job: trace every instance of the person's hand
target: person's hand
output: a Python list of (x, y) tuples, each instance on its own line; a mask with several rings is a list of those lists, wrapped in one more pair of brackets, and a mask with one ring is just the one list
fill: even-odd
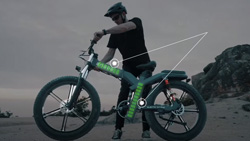
[(103, 31), (97, 31), (99, 32), (95, 32), (94, 35), (94, 39), (93, 40), (97, 42), (101, 39), (104, 34)]

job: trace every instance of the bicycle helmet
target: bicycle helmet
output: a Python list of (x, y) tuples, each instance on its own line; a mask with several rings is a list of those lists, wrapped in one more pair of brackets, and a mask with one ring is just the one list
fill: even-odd
[(125, 7), (125, 6), (122, 5), (122, 2), (119, 2), (115, 4), (109, 8), (107, 12), (104, 16), (106, 17), (110, 17), (112, 14), (125, 12), (127, 15), (127, 11)]

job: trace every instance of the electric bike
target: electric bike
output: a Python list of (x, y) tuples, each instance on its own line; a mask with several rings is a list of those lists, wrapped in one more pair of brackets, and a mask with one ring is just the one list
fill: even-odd
[[(77, 65), (76, 69), (79, 73), (79, 76), (65, 76), (57, 78), (49, 82), (41, 89), (36, 98), (33, 109), (35, 122), (42, 132), (49, 137), (58, 140), (73, 140), (81, 137), (88, 133), (96, 124), (100, 113), (100, 100), (96, 89), (87, 80), (88, 74), (93, 70), (97, 70), (101, 72), (127, 82), (130, 86), (130, 91), (128, 99), (119, 103), (116, 108), (116, 112), (125, 119), (132, 121), (138, 111), (144, 111), (145, 113), (146, 119), (153, 131), (161, 138), (167, 140), (190, 140), (196, 137), (201, 132), (205, 125), (207, 116), (206, 107), (203, 99), (197, 90), (188, 83), (190, 80), (184, 71), (169, 70), (165, 70), (147, 78), (147, 74), (153, 71), (156, 66), (156, 62), (152, 61), (146, 64), (139, 65), (137, 68), (143, 70), (143, 72), (138, 79), (130, 73), (108, 64), (103, 63), (98, 60), (98, 54), (94, 52), (93, 46), (96, 42), (92, 41), (90, 46), (87, 51), (84, 51), (79, 57), (86, 61), (86, 65), (82, 68)], [(142, 94), (146, 87), (150, 86), (151, 88), (146, 98), (142, 98)], [(84, 59), (88, 56), (88, 60)]]

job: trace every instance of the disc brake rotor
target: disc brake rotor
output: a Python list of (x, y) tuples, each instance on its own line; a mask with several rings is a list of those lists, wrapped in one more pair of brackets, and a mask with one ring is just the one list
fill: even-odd
[(182, 103), (181, 106), (179, 109), (172, 111), (173, 114), (177, 116), (179, 116), (183, 114), (185, 110), (184, 105)]

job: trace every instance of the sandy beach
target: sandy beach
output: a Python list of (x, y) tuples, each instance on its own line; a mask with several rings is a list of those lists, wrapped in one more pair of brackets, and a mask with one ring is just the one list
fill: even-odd
[[(218, 102), (207, 103), (207, 110), (208, 114), (207, 121), (206, 125), (204, 129), (193, 141), (247, 141), (250, 137), (249, 130), (250, 132), (250, 112), (247, 112), (242, 109), (242, 105), (250, 103), (239, 98), (229, 98), (227, 99), (215, 100)], [(0, 119), (0, 140), (7, 141), (18, 141), (22, 140), (27, 141), (53, 141), (41, 132), (36, 125), (32, 117), (22, 118), (18, 118)], [(78, 139), (80, 141), (89, 141), (110, 140), (114, 130), (114, 124), (101, 124), (99, 123), (86, 135)], [(124, 132), (122, 137), (122, 141), (141, 141), (141, 133), (142, 127), (140, 123), (136, 123), (132, 124), (126, 124), (123, 130)], [(150, 141), (159, 141), (164, 140), (151, 131), (151, 137)], [(100, 120), (104, 118), (105, 117), (101, 117)]]

